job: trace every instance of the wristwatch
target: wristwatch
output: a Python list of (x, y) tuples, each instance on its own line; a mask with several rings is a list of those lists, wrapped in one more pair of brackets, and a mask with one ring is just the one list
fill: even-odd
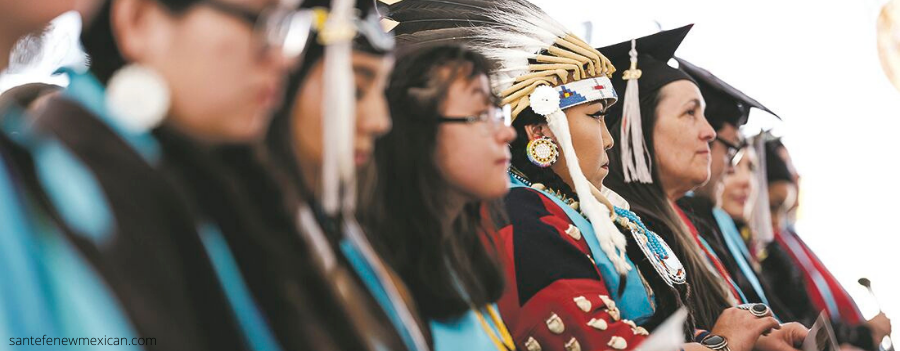
[(730, 351), (727, 341), (724, 337), (717, 335), (709, 334), (700, 341), (700, 344), (710, 349), (717, 351)]

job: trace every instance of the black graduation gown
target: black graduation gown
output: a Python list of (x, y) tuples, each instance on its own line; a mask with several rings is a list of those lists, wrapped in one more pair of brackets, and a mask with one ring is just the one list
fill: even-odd
[(245, 348), (227, 303), (185, 207), (168, 181), (127, 144), (108, 126), (77, 103), (65, 97), (51, 99), (41, 114), (36, 117), (36, 129), (58, 140), (96, 177), (112, 213), (115, 225), (113, 238), (101, 246), (81, 235), (70, 235), (76, 245), (96, 268), (117, 296), (140, 337), (157, 338), (157, 344), (146, 348), (152, 350), (239, 350)]
[[(810, 327), (821, 313), (813, 304), (806, 289), (804, 274), (802, 270), (779, 243), (776, 239), (765, 247), (765, 256), (761, 261), (761, 278), (772, 287), (771, 294), (783, 302), (795, 319), (793, 320)], [(865, 324), (854, 325), (838, 320), (832, 320), (832, 326), (839, 343), (848, 343), (864, 350), (876, 351), (878, 347), (872, 339), (871, 330)]]
[[(648, 229), (660, 236), (670, 247), (672, 251), (677, 257), (682, 258), (682, 263), (685, 263), (683, 257), (686, 257), (685, 248), (678, 243), (675, 239), (675, 235), (664, 223), (659, 217), (640, 207), (633, 204), (632, 211), (638, 216)], [(714, 325), (706, 325), (699, 320), (693, 319), (693, 327), (705, 330), (711, 330)], [(690, 285), (692, 271), (687, 270), (688, 282), (678, 288), (699, 289), (703, 287), (695, 287)], [(633, 261), (638, 256), (638, 251), (629, 246), (627, 250)], [(637, 265), (642, 270), (651, 268), (645, 260), (640, 261)], [(682, 301), (677, 301), (689, 307), (690, 302), (684, 300), (685, 294), (679, 294), (678, 297), (682, 298)], [(723, 310), (731, 306), (719, 306)]]
[(762, 300), (742, 270), (726, 245), (723, 235), (713, 214), (714, 203), (705, 197), (699, 196), (685, 196), (676, 202), (678, 206), (682, 209), (697, 229), (700, 236), (706, 240), (740, 289), (750, 303), (761, 303)]

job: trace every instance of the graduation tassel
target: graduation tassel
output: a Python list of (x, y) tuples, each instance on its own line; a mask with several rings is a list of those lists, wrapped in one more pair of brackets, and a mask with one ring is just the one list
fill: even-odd
[(632, 48), (629, 53), (631, 65), (629, 70), (623, 71), (623, 79), (628, 81), (625, 94), (623, 109), (623, 118), (621, 126), (622, 145), (621, 154), (625, 179), (627, 183), (635, 182), (652, 183), (652, 176), (650, 172), (649, 156), (643, 135), (642, 126), (638, 80), (642, 73), (637, 67), (637, 60), (636, 41), (632, 40)]
[(335, 215), (341, 212), (349, 212), (354, 205), (355, 185), (354, 179), (355, 171), (353, 160), (353, 134), (355, 126), (355, 107), (352, 96), (346, 93), (346, 88), (354, 86), (351, 61), (352, 41), (356, 33), (353, 21), (354, 2), (347, 0), (337, 0), (332, 3), (332, 10), (319, 34), (319, 40), (325, 47), (323, 81), (323, 128), (324, 142), (322, 175), (323, 197), (323, 207), (327, 214)]

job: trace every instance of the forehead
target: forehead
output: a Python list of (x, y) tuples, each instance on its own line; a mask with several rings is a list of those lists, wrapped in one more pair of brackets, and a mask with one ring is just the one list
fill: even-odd
[(663, 104), (664, 102), (676, 104), (685, 104), (691, 101), (696, 100), (705, 106), (705, 102), (699, 89), (696, 84), (688, 80), (678, 80), (664, 85), (660, 90), (660, 104)]

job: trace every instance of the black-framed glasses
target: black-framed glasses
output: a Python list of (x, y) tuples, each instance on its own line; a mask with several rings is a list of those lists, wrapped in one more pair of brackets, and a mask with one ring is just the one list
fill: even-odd
[(493, 107), (475, 116), (453, 117), (445, 116), (441, 116), (437, 119), (439, 123), (467, 123), (488, 122), (490, 126), (496, 128), (502, 126), (511, 126), (511, 109), (510, 105), (505, 105), (502, 107)]
[(228, 3), (218, 0), (205, 0), (200, 3), (223, 13), (242, 20), (252, 27), (255, 35), (262, 41), (261, 51), (265, 52), (272, 48), (279, 48), (286, 59), (294, 59), (300, 56), (306, 47), (311, 32), (314, 28), (315, 11), (309, 9), (299, 10), (283, 5), (272, 6), (258, 12), (238, 5)]
[(740, 150), (746, 146), (745, 142), (738, 143), (740, 144), (735, 144), (726, 140), (721, 138), (717, 135), (714, 140), (723, 144), (726, 148), (726, 155), (729, 162), (734, 162), (735, 158), (738, 154)]

